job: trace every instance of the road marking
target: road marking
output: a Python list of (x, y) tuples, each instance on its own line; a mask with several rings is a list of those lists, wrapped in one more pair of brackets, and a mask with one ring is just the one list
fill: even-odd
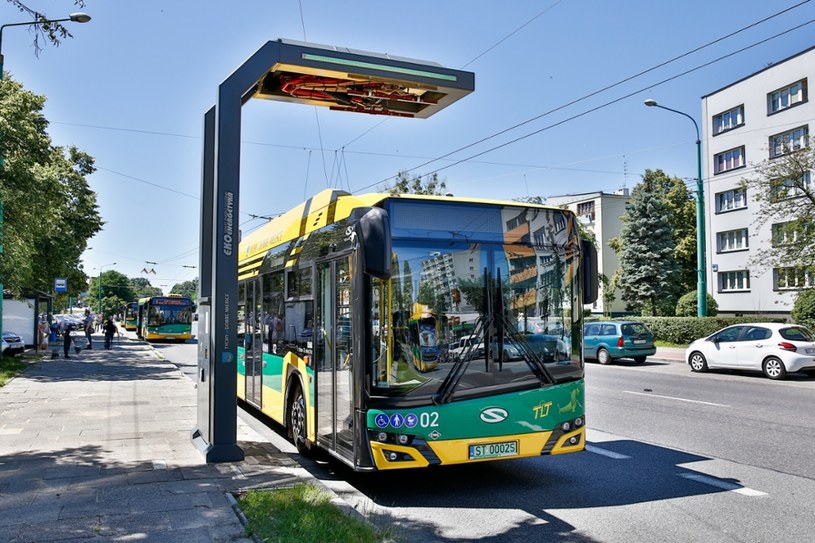
[(678, 476), (705, 484), (751, 497), (768, 495), (766, 493), (723, 480), (708, 476), (692, 473), (682, 473)]
[(626, 455), (620, 454), (615, 452), (590, 445), (586, 445), (584, 449), (590, 452), (608, 457), (614, 459), (630, 459), (631, 457)]
[(709, 402), (689, 399), (676, 397), (666, 396), (650, 393), (639, 392), (631, 391), (622, 391), (625, 393), (665, 399), (694, 403), (718, 407), (732, 407), (728, 405)]

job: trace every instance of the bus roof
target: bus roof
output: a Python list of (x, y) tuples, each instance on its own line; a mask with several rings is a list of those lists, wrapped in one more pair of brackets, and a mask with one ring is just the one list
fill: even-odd
[(569, 210), (557, 207), (515, 201), (434, 195), (371, 193), (356, 195), (337, 189), (325, 189), (299, 205), (273, 219), (262, 227), (247, 235), (241, 240), (238, 256), (239, 262), (247, 261), (266, 253), (269, 249), (307, 234), (350, 216), (354, 209), (377, 206), (389, 199), (403, 199), (433, 201), (444, 201), (460, 203), (475, 203), (547, 209), (557, 209), (571, 214)]

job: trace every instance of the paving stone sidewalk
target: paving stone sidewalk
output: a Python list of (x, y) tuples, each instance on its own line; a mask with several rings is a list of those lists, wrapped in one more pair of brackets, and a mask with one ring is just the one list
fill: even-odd
[[(197, 396), (193, 383), (170, 362), (159, 359), (146, 343), (118, 339), (112, 350), (85, 350), (68, 358), (43, 359), (0, 389), (0, 543), (27, 543), (84, 541), (249, 542), (227, 494), (249, 488), (290, 484), (302, 479), (307, 472), (238, 419), (238, 441), (247, 458), (241, 462), (208, 465), (189, 439), (196, 423)], [(93, 344), (102, 347), (101, 336)]]

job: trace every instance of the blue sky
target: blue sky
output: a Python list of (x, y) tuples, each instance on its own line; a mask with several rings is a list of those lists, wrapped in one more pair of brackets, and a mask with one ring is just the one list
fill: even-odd
[[(4, 70), (32, 92), (45, 95), (50, 135), (57, 146), (75, 145), (95, 157), (98, 171), (90, 177), (105, 224), (82, 258), (89, 276), (113, 268), (131, 277), (145, 277), (166, 290), (197, 275), (198, 250), (203, 114), (214, 104), (218, 85), (268, 40), (283, 38), (431, 61), (475, 73), (475, 92), (429, 119), (402, 119), (350, 114), (279, 102), (251, 101), (243, 109), (240, 218), (244, 234), (263, 224), (246, 213), (269, 216), (281, 213), (328, 186), (363, 193), (382, 186), (401, 169), (416, 175), (436, 172), (455, 195), (513, 199), (529, 195), (546, 196), (634, 187), (647, 167), (691, 180), (696, 172), (695, 131), (688, 118), (642, 105), (646, 97), (694, 116), (700, 124), (701, 97), (815, 44), (815, 2), (738, 0), (668, 2), (632, 0), (549, 0), (538, 2), (471, 0), (447, 0), (433, 4), (299, 0), (216, 2), (209, 0), (88, 0), (82, 10), (94, 18), (87, 24), (68, 24), (74, 37), (34, 55), (33, 36), (25, 27), (6, 28), (3, 37)], [(28, 5), (55, 19), (79, 9), (69, 0), (27, 0)], [(6, 2), (0, 2), (0, 24), (24, 21), (28, 18)], [(798, 4), (797, 8), (695, 52), (689, 52)], [(486, 138), (490, 138), (446, 159), (420, 165)], [(491, 138), (520, 122), (522, 127)]]

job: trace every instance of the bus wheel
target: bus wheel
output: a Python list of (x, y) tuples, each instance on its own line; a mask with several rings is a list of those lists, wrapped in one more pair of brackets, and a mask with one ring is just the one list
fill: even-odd
[(291, 437), (299, 453), (305, 456), (311, 454), (311, 448), (307, 440), (307, 411), (304, 396), (299, 385), (295, 385), (294, 389), (292, 390), (290, 404), (288, 408), (288, 426)]

